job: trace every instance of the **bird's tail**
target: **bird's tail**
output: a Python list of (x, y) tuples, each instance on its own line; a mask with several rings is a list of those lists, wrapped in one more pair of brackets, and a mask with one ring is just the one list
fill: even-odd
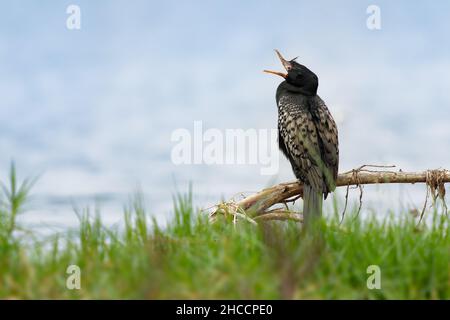
[(303, 213), (304, 225), (309, 225), (314, 220), (321, 217), (322, 211), (323, 195), (321, 191), (318, 191), (311, 187), (310, 185), (304, 184), (303, 189), (303, 198), (304, 202), (303, 209)]

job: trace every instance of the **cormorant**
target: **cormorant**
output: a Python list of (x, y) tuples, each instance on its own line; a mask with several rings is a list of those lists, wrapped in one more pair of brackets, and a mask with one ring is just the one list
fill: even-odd
[(323, 198), (335, 189), (338, 171), (339, 152), (338, 147), (338, 133), (336, 124), (324, 101), (317, 95), (318, 77), (306, 67), (296, 62), (296, 58), (289, 61), (285, 60), (279, 52), (275, 50), (287, 73), (265, 70), (263, 71), (281, 76), (285, 79), (278, 87), (276, 93), (276, 100), (278, 107), (278, 133), (279, 147), (290, 162), (295, 176), (303, 185), (303, 215), (306, 226), (312, 218), (321, 216)]

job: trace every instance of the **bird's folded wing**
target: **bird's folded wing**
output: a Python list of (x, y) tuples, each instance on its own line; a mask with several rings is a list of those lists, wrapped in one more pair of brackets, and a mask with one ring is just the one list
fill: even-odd
[(287, 155), (297, 176), (303, 180), (316, 190), (323, 190), (323, 180), (322, 169), (324, 165), (322, 162), (317, 129), (310, 113), (296, 106), (295, 111), (287, 106), (283, 110), (289, 110), (289, 112), (282, 112), (280, 115), (279, 131), (280, 137), (283, 141), (285, 145)]
[(334, 190), (334, 186), (330, 185), (330, 182), (334, 184), (337, 178), (338, 170), (339, 153), (338, 144), (338, 132), (336, 124), (323, 100), (317, 97), (316, 102), (315, 114), (318, 119), (316, 126), (322, 146), (322, 157), (326, 169), (325, 174), (327, 183), (330, 187), (330, 190)]

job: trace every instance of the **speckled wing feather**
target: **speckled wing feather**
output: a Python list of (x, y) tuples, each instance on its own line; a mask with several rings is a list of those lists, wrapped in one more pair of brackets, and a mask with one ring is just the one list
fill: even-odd
[(301, 181), (308, 184), (315, 190), (323, 192), (325, 196), (334, 189), (335, 182), (337, 174), (338, 158), (337, 131), (336, 126), (325, 104), (319, 97), (289, 96), (280, 97), (278, 104), (279, 110), (279, 142), (280, 148), (290, 161), (295, 175)]
[(321, 145), (322, 154), (322, 158), (325, 165), (325, 177), (328, 191), (333, 191), (336, 186), (336, 182), (338, 174), (339, 158), (339, 153), (338, 132), (336, 124), (324, 101), (319, 96), (315, 96), (315, 108), (312, 108), (313, 112), (312, 113), (315, 118), (317, 118), (316, 125), (322, 146)]

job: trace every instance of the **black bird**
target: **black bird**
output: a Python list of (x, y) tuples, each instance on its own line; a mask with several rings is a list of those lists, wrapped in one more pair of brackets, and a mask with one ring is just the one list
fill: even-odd
[(285, 60), (279, 52), (275, 50), (288, 74), (266, 70), (263, 71), (281, 76), (285, 79), (277, 88), (276, 97), (278, 108), (278, 133), (279, 147), (290, 162), (296, 178), (303, 183), (303, 198), (304, 202), (303, 213), (305, 224), (309, 224), (310, 218), (321, 216), (323, 198), (335, 189), (338, 171), (339, 154), (338, 145), (338, 133), (336, 124), (323, 100), (317, 95), (318, 77), (306, 67), (296, 62), (296, 58), (289, 61)]

